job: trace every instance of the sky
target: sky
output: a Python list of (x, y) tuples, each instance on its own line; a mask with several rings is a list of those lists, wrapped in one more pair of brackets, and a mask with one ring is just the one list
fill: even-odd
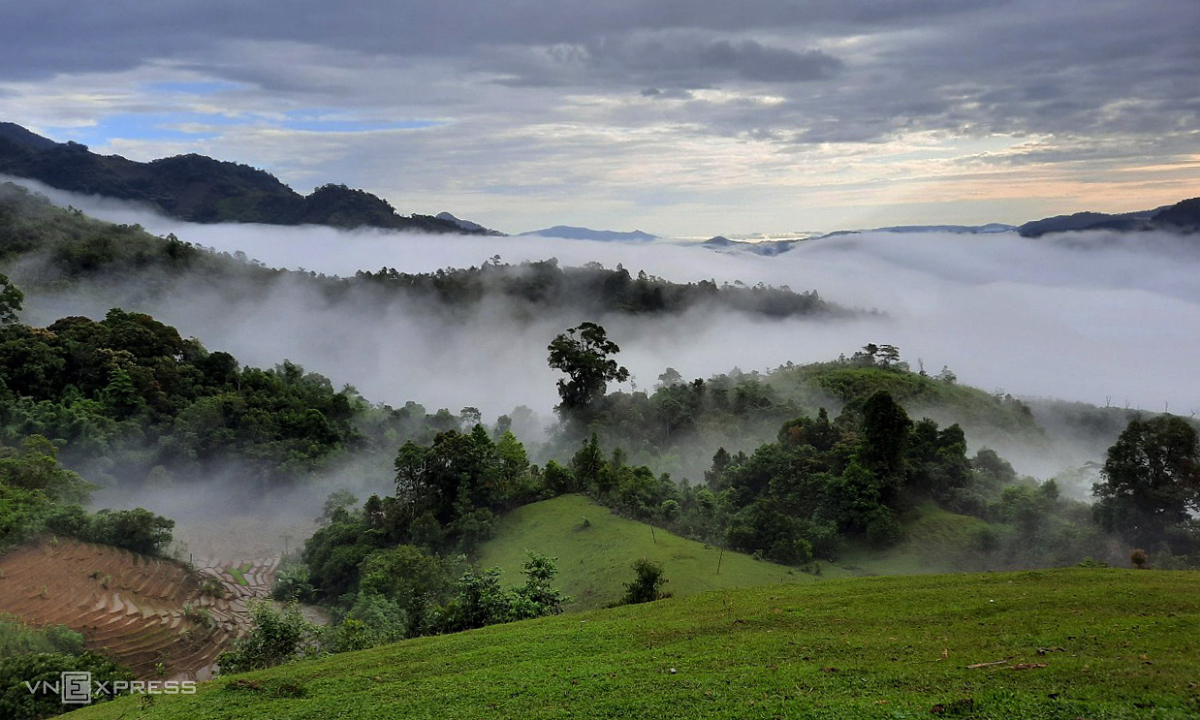
[(1200, 194), (1200, 4), (1193, 0), (640, 0), (388, 1), (111, 0), (104, 3), (0, 3), (0, 117), (50, 137), (141, 161), (193, 151), (266, 169), (302, 193), (331, 181), (365, 189), (389, 200), (402, 214), (446, 212), (510, 233), (564, 224), (683, 237), (814, 232), (890, 225), (1013, 223), (1080, 210), (1127, 211), (1153, 208)]

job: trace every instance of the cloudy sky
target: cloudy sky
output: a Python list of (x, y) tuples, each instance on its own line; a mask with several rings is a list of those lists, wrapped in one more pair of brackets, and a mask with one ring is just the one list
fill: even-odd
[(1200, 1), (1180, 0), (512, 0), (506, 2), (329, 0), (112, 0), (102, 3), (43, 0), (0, 4), (0, 120), (139, 160), (194, 151), (267, 169), (302, 193), (329, 181), (361, 187), (385, 197), (403, 213), (446, 211), (511, 233), (564, 223), (679, 236), (812, 231), (899, 224), (1012, 222), (1085, 209), (1120, 211), (1149, 208), (1200, 193)]

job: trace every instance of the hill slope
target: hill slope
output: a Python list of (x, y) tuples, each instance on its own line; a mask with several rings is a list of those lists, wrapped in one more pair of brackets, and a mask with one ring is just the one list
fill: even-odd
[(1149, 210), (1118, 214), (1109, 214), (1093, 212), (1082, 212), (1069, 215), (1051, 217), (1025, 223), (1016, 229), (1023, 237), (1038, 237), (1050, 233), (1089, 230), (1110, 230), (1126, 232), (1157, 230), (1181, 233), (1192, 233), (1200, 231), (1200, 198), (1191, 198), (1172, 205)]
[(149, 704), (134, 698), (87, 708), (70, 716), (82, 720), (136, 716), (146, 720), (265, 717), (277, 719), (322, 718), (912, 718), (942, 715), (1013, 720), (1036, 718), (1195, 718), (1200, 707), (1194, 672), (1200, 657), (1200, 574), (1079, 569), (1005, 574), (871, 578), (712, 593), (640, 606), (524, 622), (447, 636), (427, 638), (236, 677), (204, 686), (196, 697), (164, 696)]
[(372, 194), (334, 184), (324, 185), (308, 196), (301, 195), (265, 171), (237, 163), (220, 161), (194, 153), (141, 163), (117, 155), (107, 156), (91, 153), (86, 146), (73, 142), (57, 143), (11, 123), (0, 123), (0, 173), (35, 179), (60, 189), (146, 203), (172, 217), (197, 223), (244, 222), (290, 225), (315, 224), (352, 229), (361, 226), (449, 233), (480, 233), (451, 222), (426, 215), (401, 216), (385, 201)]
[(779, 583), (811, 582), (815, 577), (775, 563), (755, 560), (743, 554), (720, 549), (674, 535), (640, 522), (619, 517), (582, 495), (567, 495), (521, 507), (499, 519), (495, 538), (481, 546), (478, 563), (483, 567), (499, 566), (510, 584), (519, 578), (526, 549), (556, 557), (559, 575), (555, 586), (576, 600), (567, 610), (596, 609), (621, 598), (624, 584), (633, 579), (632, 562), (643, 557), (662, 563), (668, 583), (665, 589), (681, 597), (709, 590)]
[[(204, 575), (191, 572), (175, 561), (141, 555), (117, 548), (61, 538), (19, 548), (0, 557), (0, 610), (34, 626), (63, 625), (84, 635), (86, 649), (100, 651), (132, 669), (138, 678), (171, 677), (207, 677), (218, 653), (247, 626), (246, 603), (252, 596), (264, 596), (272, 578), (275, 561), (260, 568), (248, 562), (242, 566), (254, 582), (237, 583), (224, 568), (212, 567)], [(201, 583), (207, 575), (217, 580), (222, 598)]]

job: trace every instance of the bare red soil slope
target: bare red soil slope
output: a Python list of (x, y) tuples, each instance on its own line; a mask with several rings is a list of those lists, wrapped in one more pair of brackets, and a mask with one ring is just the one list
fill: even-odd
[[(144, 556), (117, 548), (50, 537), (37, 544), (21, 547), (0, 557), (0, 612), (11, 614), (32, 625), (62, 625), (84, 634), (86, 648), (100, 651), (131, 668), (139, 678), (207, 678), (217, 655), (245, 630), (248, 588), (227, 578), (215, 567), (198, 573), (175, 561)], [(258, 587), (268, 585), (274, 562), (244, 574)]]

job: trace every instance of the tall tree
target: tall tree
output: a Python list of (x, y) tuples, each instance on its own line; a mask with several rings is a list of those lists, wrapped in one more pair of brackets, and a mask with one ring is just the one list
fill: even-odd
[(558, 380), (557, 387), (562, 401), (557, 409), (563, 413), (570, 413), (587, 408), (596, 398), (603, 396), (608, 380), (623, 382), (629, 378), (629, 371), (610, 357), (620, 351), (619, 345), (607, 339), (605, 328), (595, 323), (585, 322), (558, 335), (548, 346), (550, 367), (565, 372), (568, 376), (567, 380)]

